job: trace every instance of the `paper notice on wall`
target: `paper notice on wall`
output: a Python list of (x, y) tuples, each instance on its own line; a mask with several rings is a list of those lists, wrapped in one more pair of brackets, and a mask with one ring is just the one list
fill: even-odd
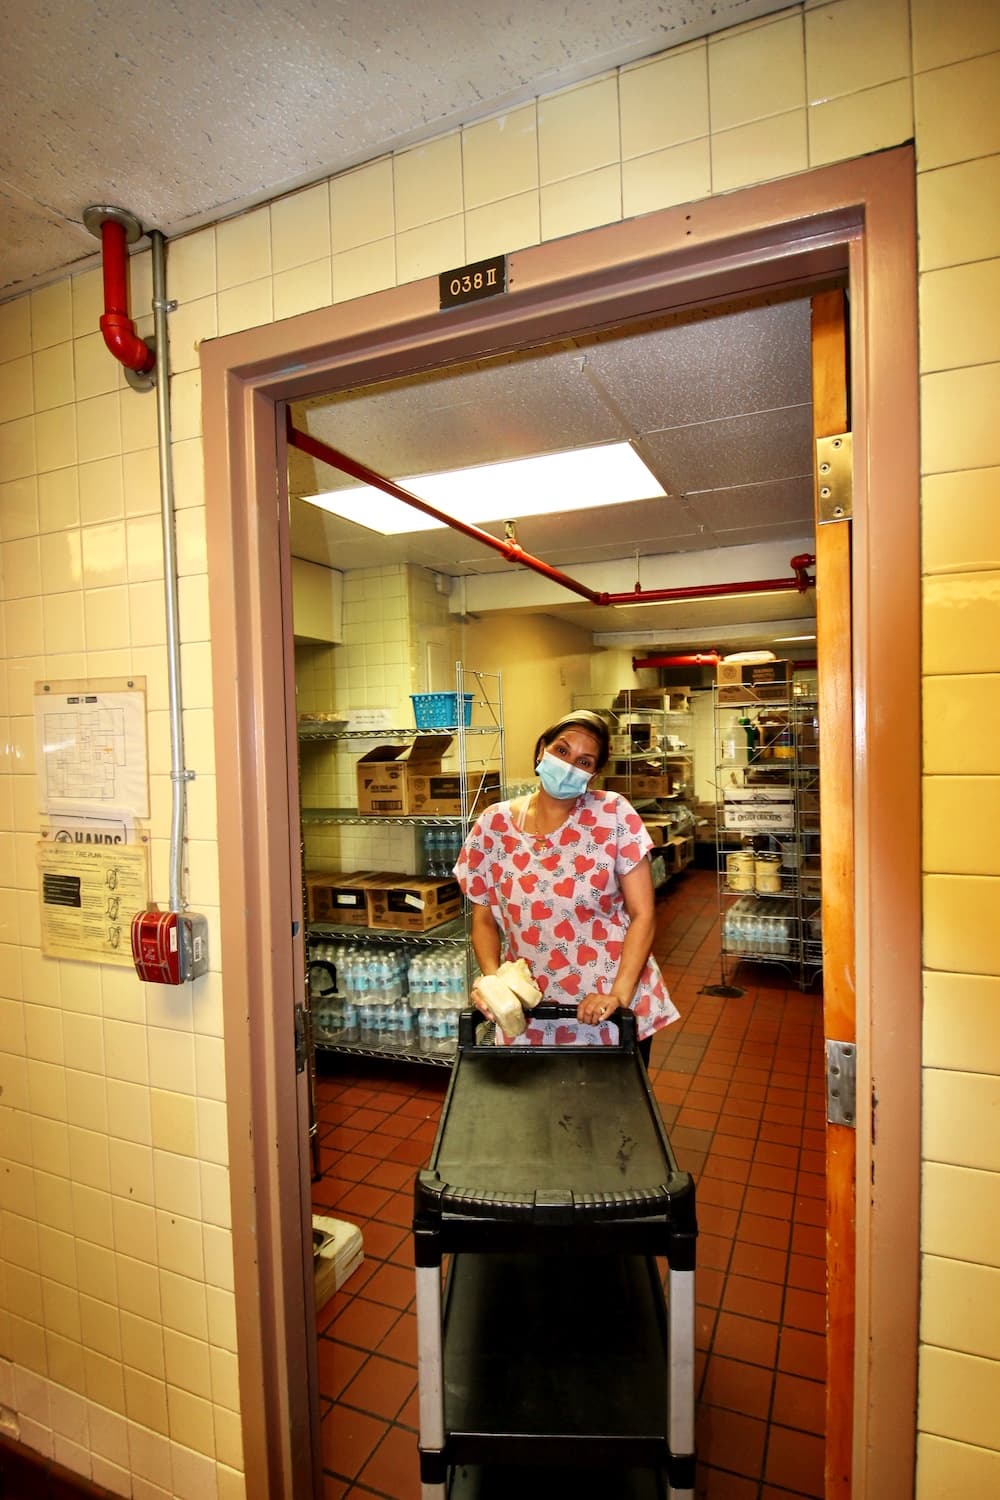
[(78, 845), (44, 839), (37, 846), (40, 891), (41, 949), (45, 956), (132, 966), (130, 925), (134, 914), (149, 906), (149, 857), (147, 844), (117, 845)]
[(101, 816), (91, 815), (84, 809), (72, 806), (60, 812), (50, 814), (48, 827), (42, 830), (43, 837), (54, 842), (82, 845), (117, 845), (134, 843), (136, 839), (136, 825), (130, 810), (110, 808)]
[(149, 817), (145, 692), (139, 689), (108, 690), (80, 682), (72, 691), (61, 691), (65, 684), (37, 684), (34, 700), (39, 811), (56, 818), (60, 812), (104, 816), (126, 808), (133, 819)]

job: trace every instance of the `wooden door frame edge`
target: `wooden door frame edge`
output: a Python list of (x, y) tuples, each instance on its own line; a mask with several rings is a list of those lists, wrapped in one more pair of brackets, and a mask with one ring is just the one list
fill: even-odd
[(441, 314), (435, 277), (208, 342), (201, 346), (203, 436), (215, 723), (224, 1009), (239, 1366), (248, 1500), (299, 1500), (315, 1485), (319, 1448), (310, 1344), (315, 1323), (300, 1244), (310, 1178), (295, 1097), (288, 977), (302, 970), (294, 922), (294, 727), (287, 713), (280, 634), (289, 580), (280, 576), (276, 482), (283, 401), (543, 340), (577, 328), (616, 325), (633, 316), (801, 282), (850, 266), (855, 436), (855, 634), (859, 1090), (878, 1098), (876, 1142), (868, 1111), (859, 1108), (859, 1185), (879, 1159), (890, 1164), (859, 1197), (854, 1494), (885, 1500), (912, 1494), (915, 1443), (920, 1181), (920, 831), (919, 474), (914, 162), (912, 148), (903, 147), (511, 253), (509, 296)]

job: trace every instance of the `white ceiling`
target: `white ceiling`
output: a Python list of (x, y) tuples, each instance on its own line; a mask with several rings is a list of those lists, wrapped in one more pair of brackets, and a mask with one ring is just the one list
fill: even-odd
[[(93, 203), (121, 206), (170, 238), (378, 156), (631, 61), (786, 8), (793, 0), (382, 0), (59, 0), (43, 6), (12, 0), (5, 9), (0, 81), (8, 125), (0, 139), (0, 300), (98, 262), (97, 244), (82, 224), (83, 209)], [(613, 335), (381, 392), (309, 411), (307, 422), (384, 473), (404, 473), (629, 436), (657, 474), (671, 499), (574, 517), (571, 506), (518, 528), (522, 546), (567, 571), (634, 554), (683, 564), (698, 555), (715, 578), (735, 576), (716, 552), (754, 543), (788, 543), (811, 530), (808, 435), (808, 360), (803, 304), (780, 304)], [(375, 545), (360, 532), (335, 535), (310, 507), (295, 506), (295, 551), (350, 567), (397, 550), (445, 574), (485, 575), (508, 564), (447, 532)], [(685, 613), (640, 611), (645, 641), (658, 630), (677, 647), (676, 630), (689, 626), (693, 643), (726, 612), (718, 605)], [(615, 628), (607, 614), (564, 594), (551, 608), (596, 631)], [(747, 601), (740, 619), (783, 619), (801, 600)], [(477, 403), (488, 389), (492, 421), (470, 421), (473, 384)], [(311, 482), (301, 469), (293, 474), (293, 493)]]

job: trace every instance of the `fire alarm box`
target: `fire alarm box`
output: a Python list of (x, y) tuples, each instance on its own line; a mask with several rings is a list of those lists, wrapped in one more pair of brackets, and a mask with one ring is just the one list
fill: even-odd
[(147, 982), (178, 985), (205, 973), (208, 967), (207, 920), (204, 916), (189, 912), (163, 912), (153, 909), (136, 913), (131, 923), (131, 942), (133, 959), (138, 976)]

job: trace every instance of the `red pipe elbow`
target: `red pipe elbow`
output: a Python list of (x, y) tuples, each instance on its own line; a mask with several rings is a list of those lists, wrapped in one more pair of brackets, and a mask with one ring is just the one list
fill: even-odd
[(123, 226), (108, 218), (101, 226), (105, 312), (98, 321), (107, 347), (116, 359), (127, 368), (142, 374), (150, 372), (155, 366), (155, 351), (138, 335), (128, 311), (128, 299), (126, 233)]

